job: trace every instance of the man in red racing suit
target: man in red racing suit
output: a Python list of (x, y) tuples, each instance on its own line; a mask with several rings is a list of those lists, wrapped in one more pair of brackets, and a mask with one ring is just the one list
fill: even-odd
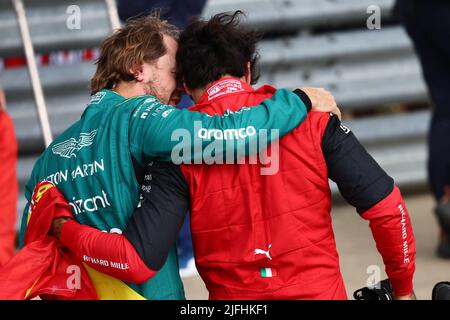
[[(387, 274), (397, 298), (414, 299), (413, 276), (415, 268), (415, 241), (408, 212), (399, 190), (394, 182), (365, 150), (350, 130), (333, 114), (318, 113), (313, 111), (299, 127), (267, 149), (267, 157), (272, 161), (251, 162), (247, 157), (244, 164), (202, 165), (177, 165), (159, 162), (151, 162), (142, 173), (142, 200), (122, 235), (108, 235), (70, 221), (62, 225), (61, 242), (76, 252), (99, 252), (101, 258), (110, 257), (127, 263), (131, 252), (135, 262), (136, 253), (143, 260), (133, 264), (123, 273), (148, 268), (155, 270), (167, 254), (163, 243), (180, 228), (190, 198), (191, 227), (197, 268), (208, 289), (211, 299), (347, 299), (339, 264), (331, 218), (331, 194), (328, 179), (335, 181), (342, 195), (369, 224), (378, 250), (382, 256)], [(193, 109), (211, 114), (225, 114), (234, 105), (254, 105), (272, 95), (276, 88), (267, 85), (255, 90), (248, 83), (252, 82), (249, 67), (240, 74), (223, 62), (224, 70), (212, 75), (198, 66), (216, 51), (241, 45), (233, 36), (241, 33), (249, 35), (237, 27), (237, 15), (222, 14), (214, 17), (208, 22), (196, 21), (190, 24), (182, 34), (177, 58), (180, 75), (189, 92), (197, 103)], [(103, 239), (103, 250), (95, 251), (99, 239)], [(211, 61), (207, 61), (208, 70), (215, 70)], [(114, 276), (120, 278), (121, 270), (115, 270)], [(168, 232), (169, 226), (177, 226)]]
[[(310, 112), (304, 123), (280, 141), (278, 150), (279, 164), (278, 173), (274, 175), (261, 175), (261, 169), (272, 165), (253, 164), (210, 166), (182, 166), (182, 171), (190, 187), (191, 209), (191, 226), (197, 267), (213, 299), (346, 299), (346, 294), (340, 271), (330, 212), (331, 208), (331, 194), (328, 181), (329, 177), (336, 182), (342, 194), (370, 224), (378, 248), (383, 257), (390, 280), (398, 296), (411, 293), (414, 267), (414, 239), (406, 208), (399, 191), (391, 179), (364, 150), (350, 131), (341, 125), (337, 117), (333, 115)], [(272, 95), (276, 88), (264, 86), (255, 91), (247, 84), (238, 79), (226, 78), (213, 83), (193, 108), (211, 114), (222, 113), (234, 103), (252, 105)], [(272, 144), (268, 149), (273, 161), (277, 161)], [(208, 96), (208, 91), (217, 93)]]

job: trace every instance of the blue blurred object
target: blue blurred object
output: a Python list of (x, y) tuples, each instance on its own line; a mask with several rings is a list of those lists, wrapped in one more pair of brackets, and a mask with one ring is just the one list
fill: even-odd
[[(193, 249), (192, 240), (190, 229), (190, 216), (188, 213), (183, 225), (178, 238), (177, 244), (179, 261), (180, 275), (182, 277), (187, 277), (192, 276), (197, 274), (193, 253)], [(183, 109), (188, 108), (194, 104), (193, 100), (187, 94), (183, 94), (177, 108)]]
[(183, 94), (181, 97), (181, 99), (177, 106), (177, 108), (183, 109), (188, 108), (194, 105), (194, 102), (189, 95)]
[(180, 274), (181, 277), (187, 277), (199, 274), (198, 273), (195, 266), (195, 262), (193, 254), (193, 248), (191, 235), (190, 228), (190, 215), (188, 214), (185, 220), (177, 240), (177, 245), (179, 262)]
[[(188, 213), (183, 225), (178, 238), (177, 244), (179, 261), (180, 275), (182, 277), (187, 277), (192, 276), (198, 274), (195, 266), (195, 262), (193, 254), (193, 250), (192, 239), (190, 229), (190, 216)], [(183, 94), (177, 108), (183, 109), (188, 108), (194, 104), (193, 100), (187, 94)]]
[(191, 18), (200, 15), (206, 3), (206, 0), (188, 0), (190, 1), (182, 0), (118, 0), (118, 8), (119, 16), (122, 21), (125, 21), (130, 18), (148, 14), (155, 9), (162, 9), (162, 18), (167, 19), (172, 24), (182, 29), (188, 24)]

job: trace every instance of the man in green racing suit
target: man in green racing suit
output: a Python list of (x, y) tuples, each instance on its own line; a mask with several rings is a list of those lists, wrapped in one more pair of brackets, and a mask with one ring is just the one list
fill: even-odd
[[(93, 94), (89, 103), (80, 120), (62, 133), (44, 152), (36, 163), (26, 187), (26, 199), (30, 201), (34, 187), (40, 180), (48, 180), (60, 189), (70, 204), (76, 221), (107, 232), (120, 233), (126, 228), (128, 220), (138, 204), (140, 191), (135, 172), (135, 166), (143, 166), (153, 160), (170, 161), (173, 148), (181, 144), (171, 136), (176, 129), (186, 129), (193, 138), (189, 145), (199, 141), (199, 146), (194, 146), (191, 158), (195, 161), (202, 161), (202, 151), (211, 142), (200, 138), (200, 130), (244, 130), (247, 135), (235, 135), (246, 148), (257, 136), (260, 129), (278, 129), (281, 138), (303, 121), (307, 112), (305, 101), (312, 100), (314, 107), (322, 107), (324, 111), (332, 111), (336, 103), (324, 90), (308, 88), (292, 93), (283, 89), (277, 91), (271, 99), (263, 101), (259, 107), (245, 108), (221, 117), (177, 109), (169, 105), (172, 101), (177, 90), (173, 72), (177, 44), (171, 26), (155, 17), (146, 17), (131, 22), (103, 42), (97, 66), (97, 71), (91, 83)], [(158, 273), (147, 282), (137, 285), (124, 283), (88, 268), (89, 273), (101, 299), (184, 299), (183, 285), (179, 276), (175, 245), (171, 250), (165, 263)], [(128, 65), (124, 56), (128, 54), (136, 54), (136, 50), (127, 50), (133, 40), (144, 53), (141, 61)], [(27, 223), (29, 207), (29, 202), (24, 211), (20, 238), (22, 246)], [(158, 47), (158, 38), (164, 51), (154, 54), (153, 47)], [(146, 47), (141, 43), (146, 43), (146, 37), (151, 38), (151, 43)], [(240, 145), (232, 144), (233, 151)], [(224, 142), (224, 151), (230, 146)]]

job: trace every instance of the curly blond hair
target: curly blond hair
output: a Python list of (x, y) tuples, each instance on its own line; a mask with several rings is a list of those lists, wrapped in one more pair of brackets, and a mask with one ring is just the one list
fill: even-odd
[(166, 50), (163, 40), (164, 34), (178, 40), (179, 32), (177, 28), (164, 20), (160, 20), (160, 13), (156, 11), (149, 15), (127, 21), (126, 25), (116, 31), (105, 39), (102, 43), (99, 57), (96, 61), (97, 69), (91, 81), (91, 95), (102, 89), (112, 89), (119, 81), (133, 81), (134, 77), (130, 69), (137, 66), (141, 66), (144, 62), (151, 63), (165, 54)]

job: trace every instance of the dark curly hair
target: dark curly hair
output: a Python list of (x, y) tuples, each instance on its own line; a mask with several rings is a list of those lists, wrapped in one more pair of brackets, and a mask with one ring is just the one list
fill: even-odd
[(242, 11), (237, 11), (233, 13), (222, 13), (214, 15), (211, 19), (207, 21), (195, 17), (180, 35), (179, 40), (179, 47), (177, 53), (177, 75), (179, 83), (185, 83), (189, 89), (199, 89), (204, 87), (208, 84), (215, 81), (228, 74), (239, 78), (245, 76), (247, 69), (247, 63), (250, 62), (251, 78), (251, 84), (253, 84), (259, 79), (259, 73), (256, 64), (259, 57), (256, 49), (256, 45), (261, 36), (258, 32), (244, 27), (240, 25), (240, 18), (244, 15)]

